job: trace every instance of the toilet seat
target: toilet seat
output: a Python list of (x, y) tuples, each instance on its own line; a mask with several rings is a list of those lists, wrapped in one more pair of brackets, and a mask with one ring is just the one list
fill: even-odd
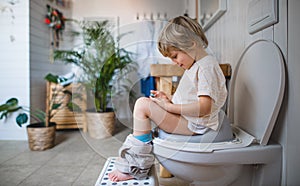
[[(281, 165), (282, 152), (282, 148), (280, 144), (271, 143), (267, 146), (263, 146), (256, 143), (252, 143), (251, 145), (244, 148), (232, 148), (226, 149), (216, 150), (212, 152), (206, 151), (208, 152), (203, 152), (191, 151), (191, 149), (186, 149), (186, 151), (180, 149), (176, 149), (174, 145), (171, 146), (163, 144), (167, 141), (163, 142), (155, 139), (155, 147), (152, 152), (158, 157), (160, 162), (168, 161), (169, 160), (188, 163), (193, 164), (202, 165), (200, 164), (207, 165), (211, 165), (234, 164), (267, 164), (271, 162), (275, 162)], [(277, 156), (271, 156), (275, 154)]]
[(152, 141), (157, 145), (167, 148), (175, 150), (193, 152), (213, 152), (213, 151), (225, 149), (240, 148), (248, 146), (254, 142), (255, 142), (255, 138), (241, 129), (237, 127), (233, 127), (233, 132), (235, 136), (234, 140), (222, 142), (204, 143), (199, 143), (181, 142), (175, 141), (165, 140), (158, 138), (156, 138)]

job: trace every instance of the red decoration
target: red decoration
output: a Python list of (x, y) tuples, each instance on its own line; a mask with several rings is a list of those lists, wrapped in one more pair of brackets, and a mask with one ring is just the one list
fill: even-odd
[(51, 21), (47, 16), (44, 20), (44, 24), (45, 23), (49, 25), (51, 22)]
[(47, 13), (44, 19), (44, 23), (46, 24), (53, 29), (53, 40), (52, 45), (56, 44), (55, 45), (55, 47), (58, 47), (59, 45), (59, 40), (61, 32), (64, 28), (65, 27), (65, 23), (64, 23), (66, 19), (65, 18), (62, 13), (58, 10), (57, 9), (53, 9), (50, 5), (46, 5), (47, 9)]

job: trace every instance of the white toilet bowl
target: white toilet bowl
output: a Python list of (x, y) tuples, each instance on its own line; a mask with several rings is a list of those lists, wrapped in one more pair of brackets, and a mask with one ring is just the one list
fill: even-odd
[(193, 185), (280, 185), (281, 177), (282, 149), (279, 144), (268, 142), (276, 121), (283, 98), (285, 86), (285, 70), (284, 61), (280, 50), (273, 41), (260, 40), (253, 43), (246, 48), (236, 66), (232, 79), (229, 100), (229, 116), (232, 123), (232, 128), (236, 138), (232, 141), (212, 143), (193, 143), (174, 140), (171, 133), (169, 139), (160, 139), (159, 137), (154, 139), (154, 153), (161, 164), (174, 175), (188, 181)]

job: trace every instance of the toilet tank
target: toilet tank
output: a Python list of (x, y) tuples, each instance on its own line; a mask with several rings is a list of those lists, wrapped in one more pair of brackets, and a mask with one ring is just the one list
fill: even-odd
[(280, 50), (274, 42), (263, 40), (258, 40), (247, 47), (241, 56), (233, 73), (233, 74), (229, 99), (229, 116), (234, 126), (238, 127), (242, 129), (255, 137), (258, 142), (262, 145), (266, 145), (268, 142), (276, 121), (282, 103), (285, 87), (285, 70), (284, 59)]

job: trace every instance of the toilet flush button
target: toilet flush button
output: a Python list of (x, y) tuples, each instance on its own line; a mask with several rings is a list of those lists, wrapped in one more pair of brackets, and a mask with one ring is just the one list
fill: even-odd
[(248, 8), (248, 16), (247, 20), (248, 24), (248, 30), (250, 34), (253, 34), (266, 28), (276, 23), (278, 23), (278, 0), (253, 0), (249, 3)]

